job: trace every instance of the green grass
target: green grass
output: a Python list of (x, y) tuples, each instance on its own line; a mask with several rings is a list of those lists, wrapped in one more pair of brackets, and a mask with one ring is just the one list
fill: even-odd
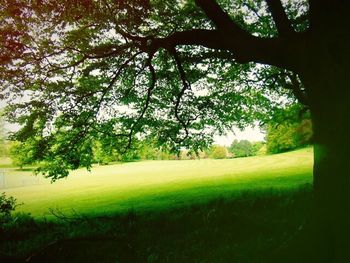
[[(269, 190), (254, 192), (247, 192), (235, 198), (219, 198), (207, 203), (160, 211), (140, 214), (130, 211), (125, 214), (116, 214), (112, 216), (76, 218), (68, 221), (64, 220), (47, 221), (43, 220), (34, 220), (27, 216), (15, 216), (15, 220), (3, 226), (0, 239), (0, 261), (7, 262), (1, 256), (6, 255), (17, 258), (19, 262), (24, 262), (28, 256), (32, 256), (32, 262), (150, 262), (156, 263), (173, 262), (208, 262), (212, 263), (241, 262), (270, 262), (271, 255), (293, 237), (301, 228), (310, 209), (311, 188), (307, 187), (296, 191), (273, 191)], [(282, 258), (279, 262), (285, 262)]]
[(13, 167), (12, 162), (12, 160), (8, 157), (1, 157), (0, 160), (0, 169), (2, 168), (6, 168)]
[(49, 216), (49, 208), (59, 209), (67, 214), (74, 209), (77, 213), (93, 215), (98, 215), (125, 212), (131, 209), (139, 213), (153, 211), (160, 211), (198, 204), (204, 204), (213, 199), (231, 197), (249, 191), (255, 192), (272, 188), (282, 191), (295, 189), (301, 186), (312, 182), (312, 148), (306, 148), (297, 151), (275, 155), (223, 160), (155, 161), (147, 161), (94, 167), (91, 172), (81, 169), (75, 171), (67, 178), (52, 184), (47, 180), (40, 178), (30, 177), (31, 171), (25, 172), (7, 168), (6, 179), (11, 187), (2, 190), (9, 195), (15, 197), (25, 204), (19, 207), (19, 211), (29, 212), (35, 217)]

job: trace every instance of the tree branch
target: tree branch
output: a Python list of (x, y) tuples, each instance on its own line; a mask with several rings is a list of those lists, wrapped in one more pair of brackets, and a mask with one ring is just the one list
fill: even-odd
[(118, 31), (122, 36), (134, 42), (137, 47), (148, 54), (152, 55), (162, 48), (169, 50), (179, 45), (200, 45), (209, 48), (219, 50), (224, 50), (232, 52), (236, 61), (240, 63), (244, 63), (253, 62), (277, 66), (282, 68), (293, 69), (288, 60), (291, 56), (290, 52), (297, 50), (285, 48), (286, 42), (278, 38), (270, 39), (258, 37), (252, 35), (243, 29), (236, 23), (231, 18), (214, 0), (196, 0), (196, 4), (203, 9), (206, 15), (214, 24), (217, 28), (212, 30), (204, 29), (197, 29), (175, 32), (163, 38), (158, 38), (154, 36), (134, 36), (126, 32)]
[(278, 31), (279, 35), (283, 37), (283, 36), (287, 36), (292, 34), (295, 33), (290, 21), (287, 16), (281, 2), (281, 0), (266, 0), (267, 3)]
[(125, 148), (125, 152), (131, 147), (132, 143), (132, 137), (134, 134), (135, 130), (144, 116), (149, 106), (151, 99), (152, 93), (156, 86), (156, 80), (157, 82), (156, 74), (155, 70), (152, 64), (152, 57), (149, 57), (146, 62), (146, 66), (147, 65), (151, 75), (150, 82), (150, 84), (147, 90), (147, 93), (143, 108), (142, 109), (140, 114), (135, 121), (131, 127), (131, 128), (128, 134), (128, 142), (126, 147)]
[(298, 79), (297, 75), (294, 73), (291, 74), (288, 74), (288, 76), (291, 82), (286, 84), (286, 88), (291, 89), (294, 95), (299, 101), (301, 103), (307, 106), (309, 105), (309, 101), (307, 95), (304, 90), (300, 89), (302, 84)]
[(203, 60), (212, 59), (218, 59), (231, 61), (235, 59), (235, 57), (232, 52), (226, 51), (207, 51), (209, 52), (205, 52), (191, 56), (182, 56), (182, 61), (184, 62), (195, 63), (199, 63), (205, 61)]
[(225, 11), (217, 4), (215, 0), (195, 0), (196, 4), (203, 9), (203, 10), (209, 19), (214, 23), (218, 30), (229, 32), (235, 35), (240, 35), (241, 37), (246, 36), (246, 37), (250, 36), (250, 34), (235, 23)]
[(181, 100), (186, 90), (190, 88), (190, 85), (186, 78), (185, 72), (183, 68), (179, 57), (175, 48), (171, 50), (171, 51), (178, 69), (183, 86), (178, 95), (176, 100), (175, 107), (175, 117), (184, 129), (185, 131), (185, 136), (180, 142), (184, 141), (189, 135), (188, 126), (184, 120), (180, 117), (179, 112), (179, 105), (180, 107)]
[(258, 63), (267, 64), (289, 69), (294, 69), (289, 63), (290, 53), (285, 53), (296, 49), (288, 49), (283, 45), (286, 43), (281, 43), (280, 39), (271, 39), (256, 37), (248, 34), (240, 35), (230, 34), (217, 30), (195, 29), (190, 30), (177, 32), (163, 38), (147, 38), (147, 41), (143, 38), (137, 40), (140, 46), (142, 40), (145, 46), (142, 46), (142, 50), (150, 54), (154, 54), (158, 50), (162, 48), (170, 50), (174, 47), (184, 45), (198, 45), (212, 49), (232, 52), (233, 57), (237, 62), (242, 63), (254, 62)]

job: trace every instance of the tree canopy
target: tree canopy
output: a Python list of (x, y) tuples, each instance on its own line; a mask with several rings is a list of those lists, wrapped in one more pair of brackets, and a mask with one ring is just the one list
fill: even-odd
[(35, 158), (43, 164), (39, 170), (54, 179), (67, 176), (69, 170), (82, 166), (91, 167), (93, 142), (97, 138), (105, 145), (113, 145), (121, 154), (130, 149), (134, 138), (150, 138), (173, 151), (187, 146), (197, 151), (211, 145), (214, 132), (223, 133), (234, 125), (242, 128), (256, 120), (267, 121), (276, 109), (299, 101), (308, 104), (305, 89), (296, 73), (295, 59), (300, 59), (303, 54), (299, 48), (288, 48), (310, 28), (309, 5), (318, 6), (317, 1), (281, 1), (276, 0), (244, 1), (227, 1), (199, 0), (195, 1), (145, 0), (85, 0), (67, 1), (39, 0), (28, 1), (16, 0), (4, 0), (0, 13), (3, 22), (0, 27), (1, 43), (0, 52), (2, 68), (0, 72), (1, 98), (8, 100), (7, 114), (9, 119), (20, 124), (21, 128), (12, 138), (21, 141), (34, 141), (37, 149)]

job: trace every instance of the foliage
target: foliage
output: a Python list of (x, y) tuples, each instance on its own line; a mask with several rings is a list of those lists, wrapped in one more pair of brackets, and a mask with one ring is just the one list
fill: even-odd
[(312, 122), (310, 118), (306, 118), (308, 119), (302, 119), (296, 129), (296, 135), (298, 139), (300, 145), (307, 145), (311, 143), (312, 143), (313, 137)]
[(287, 124), (282, 124), (274, 126), (271, 125), (267, 130), (267, 149), (269, 153), (276, 153), (283, 152), (297, 148), (299, 146), (298, 141), (295, 135), (297, 135), (295, 133), (297, 126), (298, 125), (294, 124), (286, 123)]
[(137, 153), (138, 159), (143, 160), (171, 160), (178, 159), (177, 155), (173, 153), (168, 149), (162, 145), (158, 145), (156, 141), (151, 139), (146, 139), (144, 140), (139, 140), (135, 143), (136, 145), (135, 150)]
[(28, 142), (13, 142), (10, 147), (10, 155), (13, 165), (20, 167), (22, 169), (24, 165), (29, 165), (33, 164), (36, 160), (35, 156), (40, 149), (31, 141), (26, 141)]
[(106, 148), (102, 146), (101, 142), (97, 141), (94, 143), (93, 150), (94, 162), (98, 163), (99, 164), (107, 164), (118, 160), (119, 155), (115, 150)]
[(267, 151), (270, 153), (278, 153), (287, 151), (295, 149), (310, 144), (312, 137), (312, 126), (310, 118), (309, 113), (307, 113), (300, 117), (300, 107), (290, 107), (284, 111), (279, 114), (268, 126), (266, 139), (267, 143)]
[(8, 157), (10, 154), (10, 150), (12, 143), (10, 141), (4, 140), (0, 140), (0, 157)]
[(222, 159), (227, 158), (228, 154), (227, 148), (224, 146), (217, 145), (213, 145), (210, 149), (210, 153), (209, 156), (214, 159)]
[(265, 155), (266, 153), (266, 144), (264, 142), (256, 141), (258, 142), (253, 142), (252, 145), (253, 155)]
[(228, 150), (232, 155), (234, 157), (245, 157), (259, 155), (263, 155), (264, 153), (262, 147), (263, 149), (264, 143), (262, 142), (251, 142), (247, 140), (241, 140), (239, 141), (235, 139), (231, 144)]
[(20, 205), (18, 204), (17, 199), (11, 196), (7, 197), (5, 192), (0, 195), (0, 236), (1, 236), (5, 235), (3, 233), (9, 225), (13, 225), (16, 222), (17, 218), (12, 216), (12, 212), (16, 209), (16, 207)]
[(176, 156), (163, 147), (157, 146), (156, 143), (150, 140), (135, 140), (133, 145), (134, 147), (123, 154), (118, 153), (117, 145), (107, 145), (100, 141), (95, 141), (93, 149), (94, 162), (101, 164), (107, 164), (113, 162), (127, 162), (141, 160), (165, 160), (176, 159)]
[(11, 197), (7, 197), (5, 193), (2, 193), (0, 196), (0, 217), (7, 216), (9, 216), (10, 215), (12, 211), (14, 211), (17, 206), (18, 206), (17, 201), (14, 197), (10, 196)]
[(231, 145), (230, 144), (229, 150), (233, 155), (233, 157), (243, 157), (252, 156), (253, 154), (253, 147), (252, 143), (247, 140), (243, 140), (237, 141), (239, 140), (234, 140)]
[(154, 143), (150, 141), (143, 141), (138, 145), (139, 151), (139, 155), (141, 160), (156, 160), (162, 158), (162, 151), (156, 147), (155, 143)]
[[(103, 145), (113, 145), (113, 156), (121, 154), (126, 161), (135, 158), (135, 140), (152, 137), (161, 145), (175, 153), (184, 147), (198, 153), (211, 145), (213, 141), (212, 137), (215, 132), (223, 133), (235, 125), (242, 128), (257, 120), (263, 121), (277, 109), (284, 106), (280, 98), (289, 103), (295, 103), (293, 90), (283, 88), (293, 80), (288, 70), (266, 65), (257, 66), (254, 62), (270, 63), (259, 58), (247, 59), (247, 54), (255, 54), (260, 48), (247, 52), (232, 52), (231, 47), (221, 46), (225, 43), (240, 43), (240, 41), (223, 41), (219, 38), (232, 34), (220, 33), (204, 7), (213, 2), (200, 0), (194, 1), (100, 1), (84, 0), (59, 2), (50, 0), (29, 2), (5, 0), (0, 8), (0, 16), (5, 18), (0, 28), (1, 39), (4, 44), (1, 48), (0, 96), (8, 100), (9, 106), (6, 111), (9, 120), (20, 124), (21, 128), (11, 139), (25, 143), (33, 152), (30, 158), (41, 164), (38, 170), (54, 180), (68, 175), (68, 171), (84, 166), (90, 169), (94, 159), (95, 139)], [(237, 23), (256, 37), (243, 39), (255, 40), (261, 37), (262, 41), (279, 36), (267, 6), (261, 1), (237, 1), (233, 4), (228, 1), (219, 1), (221, 5)], [(289, 16), (297, 18), (307, 12), (307, 3), (288, 2), (286, 9)], [(294, 19), (290, 21), (297, 32), (307, 29), (308, 21), (304, 19)], [(98, 153), (102, 162), (107, 157)], [(246, 48), (256, 45), (240, 45)], [(209, 39), (218, 39), (214, 44)], [(240, 64), (234, 62), (253, 62)]]
[(5, 125), (3, 116), (3, 112), (0, 111), (0, 157), (4, 157), (8, 155), (8, 145), (6, 135)]

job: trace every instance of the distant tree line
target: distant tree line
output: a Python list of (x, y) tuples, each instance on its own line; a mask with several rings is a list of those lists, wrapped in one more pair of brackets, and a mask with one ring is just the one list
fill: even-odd
[[(307, 112), (301, 114), (301, 110), (299, 106), (294, 106), (277, 113), (264, 128), (266, 133), (265, 142), (253, 142), (246, 140), (239, 140), (235, 139), (228, 147), (220, 145), (213, 145), (209, 148), (195, 153), (182, 148), (176, 153), (171, 152), (165, 147), (157, 144), (155, 140), (148, 139), (138, 140), (134, 147), (124, 154), (120, 154), (116, 146), (107, 141), (97, 139), (93, 141), (93, 153), (94, 158), (93, 162), (102, 165), (117, 162), (126, 162), (144, 160), (178, 160), (201, 159), (210, 158), (215, 159), (236, 158), (278, 153), (296, 149), (311, 144), (312, 132), (310, 117)], [(32, 141), (20, 142), (16, 141), (12, 142), (8, 141), (3, 130), (4, 122), (0, 120), (1, 131), (0, 138), (0, 157), (10, 156), (15, 166), (22, 167), (28, 165), (33, 165), (38, 155), (41, 154), (40, 147), (36, 144), (40, 141), (35, 141), (35, 137)]]

